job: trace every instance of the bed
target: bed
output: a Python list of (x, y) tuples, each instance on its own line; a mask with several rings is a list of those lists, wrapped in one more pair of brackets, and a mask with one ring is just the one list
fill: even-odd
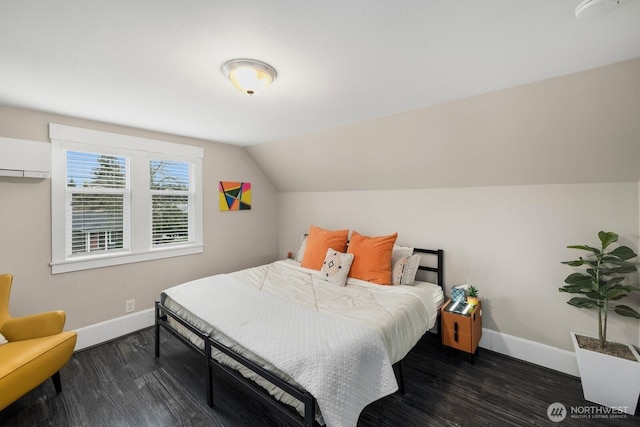
[(155, 355), (160, 356), (160, 330), (164, 329), (203, 356), (207, 369), (207, 402), (212, 407), (214, 403), (213, 370), (220, 369), (254, 392), (256, 397), (275, 410), (289, 423), (301, 425), (355, 426), (360, 413), (367, 404), (397, 391), (403, 392), (402, 360), (426, 332), (440, 333), (438, 316), (443, 300), (443, 250), (413, 249), (419, 260), (419, 273), (411, 286), (383, 286), (352, 278), (347, 279), (345, 286), (337, 286), (323, 280), (318, 271), (303, 267), (296, 260), (284, 260), (227, 274), (221, 274), (192, 281), (164, 290), (156, 304)]

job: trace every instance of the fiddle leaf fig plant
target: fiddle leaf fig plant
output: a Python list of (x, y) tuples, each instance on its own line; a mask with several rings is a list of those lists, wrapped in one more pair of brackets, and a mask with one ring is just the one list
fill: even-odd
[(586, 267), (585, 271), (572, 273), (565, 280), (566, 285), (559, 288), (560, 292), (584, 295), (580, 297), (573, 297), (566, 303), (579, 308), (597, 309), (598, 313), (598, 334), (599, 346), (602, 350), (606, 344), (608, 310), (613, 309), (618, 315), (640, 319), (640, 313), (627, 305), (612, 303), (628, 296), (630, 293), (640, 291), (637, 286), (622, 284), (625, 279), (624, 274), (636, 272), (637, 268), (635, 264), (629, 261), (638, 256), (633, 250), (626, 246), (619, 246), (612, 250), (607, 251), (610, 245), (618, 241), (618, 235), (613, 232), (600, 231), (598, 235), (601, 245), (600, 249), (586, 245), (571, 245), (566, 248), (583, 250), (588, 253), (584, 258), (580, 257), (576, 260), (561, 262), (572, 267)]

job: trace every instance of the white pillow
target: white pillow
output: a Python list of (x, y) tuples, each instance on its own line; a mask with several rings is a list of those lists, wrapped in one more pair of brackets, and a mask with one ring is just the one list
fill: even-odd
[(354, 258), (354, 254), (345, 253), (341, 253), (329, 247), (319, 275), (324, 280), (340, 286), (345, 286), (346, 284), (348, 274)]
[(393, 265), (392, 276), (392, 285), (412, 285), (415, 281), (415, 279), (421, 259), (419, 253), (411, 256), (401, 258)]
[(401, 258), (410, 257), (413, 253), (414, 248), (410, 247), (405, 247), (397, 245), (394, 244), (392, 252), (392, 256), (391, 261), (392, 269)]
[(306, 245), (308, 234), (304, 234), (303, 236), (300, 244), (298, 250), (295, 255), (295, 256), (294, 260), (301, 263), (303, 258), (306, 247)]
[(1, 334), (0, 335), (0, 345), (7, 344), (8, 342), (5, 337)]

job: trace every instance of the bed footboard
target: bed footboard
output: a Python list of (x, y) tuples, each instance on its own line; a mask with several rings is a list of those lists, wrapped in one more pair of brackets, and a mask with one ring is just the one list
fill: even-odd
[[(162, 328), (202, 356), (206, 360), (207, 372), (207, 402), (210, 407), (214, 407), (213, 370), (214, 366), (248, 389), (266, 405), (275, 411), (290, 423), (307, 427), (315, 426), (316, 410), (316, 400), (310, 393), (292, 385), (243, 356), (235, 352), (186, 322), (175, 313), (160, 302), (156, 300), (155, 305), (155, 356), (160, 357), (160, 329)], [(223, 364), (211, 357), (212, 348), (216, 349), (302, 402), (304, 406), (304, 415), (302, 419), (285, 405), (277, 401), (258, 385), (243, 376), (236, 370)], [(169, 317), (183, 326), (204, 342), (204, 350), (193, 343), (174, 329), (168, 322)]]

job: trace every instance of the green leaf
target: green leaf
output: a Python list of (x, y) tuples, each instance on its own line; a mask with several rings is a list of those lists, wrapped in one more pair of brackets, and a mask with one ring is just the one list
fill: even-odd
[(597, 303), (591, 299), (585, 298), (574, 297), (567, 301), (568, 304), (580, 308), (592, 308), (597, 307)]
[(620, 274), (625, 273), (629, 273), (637, 271), (637, 268), (633, 265), (629, 266), (611, 267), (602, 267), (600, 270), (600, 274), (603, 275)]
[(625, 305), (619, 305), (614, 307), (614, 311), (618, 314), (622, 316), (628, 317), (632, 317), (638, 319), (640, 319), (640, 313), (639, 313), (633, 309)]
[(633, 259), (631, 258), (637, 257), (637, 254), (631, 249), (626, 246), (619, 246), (611, 252), (609, 254), (617, 257), (623, 260)]
[(616, 300), (626, 296), (628, 296), (629, 293), (636, 292), (640, 291), (640, 289), (634, 286), (630, 285), (615, 285), (613, 286), (607, 290), (607, 292), (612, 291), (617, 293), (619, 293), (615, 291), (619, 291), (621, 293), (621, 297), (615, 297), (609, 299), (613, 300)]
[(589, 293), (585, 293), (585, 296), (589, 298), (591, 298), (595, 300), (605, 300), (606, 298), (606, 296), (596, 292), (587, 292)]
[(574, 273), (565, 278), (565, 283), (572, 285), (577, 285), (583, 287), (590, 287), (593, 282), (593, 277), (589, 275), (582, 273)]
[(612, 288), (624, 280), (625, 280), (625, 277), (616, 277), (606, 280), (601, 280), (601, 285), (602, 285), (607, 288)]
[(610, 245), (610, 244), (615, 242), (617, 241), (619, 236), (616, 233), (612, 232), (607, 232), (601, 231), (597, 234), (602, 244), (602, 248), (604, 249)]
[(626, 266), (628, 267), (637, 266), (637, 263), (625, 260), (615, 257), (604, 256), (602, 259), (603, 264), (604, 263), (608, 263), (613, 264), (619, 266)]
[(569, 265), (573, 267), (579, 267), (581, 266), (586, 262), (582, 259), (579, 260), (567, 261), (560, 262), (563, 264)]
[(626, 267), (633, 268), (637, 268), (635, 263), (633, 263), (623, 260), (616, 258), (603, 257), (603, 262), (607, 264), (612, 264), (616, 266)]
[(608, 299), (613, 299), (611, 300), (619, 299), (627, 295), (628, 293), (623, 289), (617, 288), (613, 288), (608, 290), (605, 294)]
[(568, 248), (575, 249), (579, 249), (592, 252), (592, 253), (596, 254), (600, 254), (600, 250), (596, 248), (591, 247), (587, 245), (570, 245), (566, 247)]
[(573, 294), (585, 294), (592, 291), (592, 290), (590, 286), (586, 287), (584, 287), (577, 285), (567, 285), (558, 289), (561, 292), (565, 292)]
[(613, 286), (610, 288), (615, 289), (619, 289), (624, 290), (624, 291), (629, 293), (633, 292), (637, 292), (640, 291), (640, 289), (637, 287), (633, 285), (618, 285), (620, 284)]

